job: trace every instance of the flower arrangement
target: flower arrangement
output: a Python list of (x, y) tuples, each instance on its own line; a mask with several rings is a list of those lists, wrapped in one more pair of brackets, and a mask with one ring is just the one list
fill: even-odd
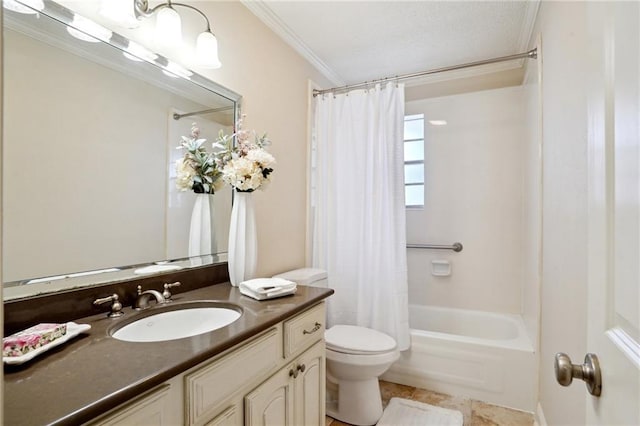
[(177, 177), (176, 184), (177, 188), (183, 191), (193, 190), (196, 193), (202, 193), (213, 194), (223, 186), (222, 175), (216, 164), (216, 154), (207, 150), (203, 145), (206, 139), (200, 138), (200, 129), (193, 122), (190, 136), (182, 136), (182, 140), (178, 149), (183, 149), (186, 151), (184, 157), (176, 161), (176, 167)]
[[(275, 160), (273, 156), (266, 151), (266, 147), (271, 143), (266, 134), (258, 136), (255, 131), (242, 130), (243, 117), (238, 122), (238, 131), (233, 135), (225, 135), (223, 131), (220, 131), (217, 142), (212, 145), (220, 150), (216, 155), (216, 165), (221, 171), (223, 180), (239, 192), (252, 192), (257, 189), (264, 189), (269, 182)], [(233, 146), (233, 136), (236, 136), (236, 147)]]
[[(269, 182), (275, 160), (273, 156), (266, 151), (266, 147), (271, 143), (266, 134), (258, 136), (255, 131), (241, 129), (244, 116), (237, 124), (238, 131), (231, 135), (226, 135), (220, 130), (217, 141), (212, 144), (213, 152), (209, 152), (203, 145), (206, 139), (200, 137), (200, 130), (194, 122), (189, 136), (183, 136), (179, 149), (185, 149), (184, 157), (176, 161), (177, 178), (176, 183), (177, 188), (183, 191), (192, 190), (196, 193), (204, 193), (213, 194), (221, 188), (225, 182), (240, 192), (252, 192), (257, 189), (264, 189)], [(232, 142), (235, 135), (236, 145)]]

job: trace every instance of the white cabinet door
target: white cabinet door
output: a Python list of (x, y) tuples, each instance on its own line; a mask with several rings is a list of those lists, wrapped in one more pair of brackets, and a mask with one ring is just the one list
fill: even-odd
[(293, 397), (294, 399), (293, 378), (289, 375), (293, 373), (293, 365), (282, 369), (245, 397), (245, 425), (250, 426), (287, 426), (294, 425), (293, 418)]
[(294, 417), (296, 426), (322, 426), (325, 422), (325, 346), (324, 341), (320, 341), (304, 353), (296, 360), (295, 367), (298, 372), (298, 376), (294, 380), (294, 390), (295, 394), (294, 403)]
[(602, 373), (602, 392), (599, 398), (587, 394), (587, 423), (599, 425), (640, 425), (640, 178), (640, 82), (640, 4), (636, 2), (594, 2), (588, 4), (590, 40), (588, 53), (592, 58), (589, 69), (592, 78), (588, 87), (589, 101), (589, 222), (588, 351), (598, 355)]

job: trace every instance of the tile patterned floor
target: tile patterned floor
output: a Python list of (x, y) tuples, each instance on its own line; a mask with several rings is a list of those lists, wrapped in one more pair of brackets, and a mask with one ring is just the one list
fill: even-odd
[[(452, 396), (418, 388), (388, 382), (380, 381), (380, 385), (383, 407), (385, 407), (393, 396), (422, 402), (437, 406), (462, 411), (464, 418), (464, 426), (534, 426), (533, 414), (497, 406), (478, 401), (460, 397)], [(324, 426), (350, 426), (343, 422), (327, 417)]]

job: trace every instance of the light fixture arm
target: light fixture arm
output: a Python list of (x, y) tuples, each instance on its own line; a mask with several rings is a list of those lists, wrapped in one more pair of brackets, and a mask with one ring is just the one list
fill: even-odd
[(136, 18), (140, 19), (140, 18), (144, 17), (144, 18), (152, 16), (155, 12), (163, 8), (167, 7), (172, 8), (176, 6), (187, 8), (192, 10), (198, 13), (205, 20), (206, 24), (206, 31), (212, 33), (209, 19), (207, 17), (203, 12), (196, 8), (188, 4), (172, 2), (171, 0), (167, 0), (167, 3), (162, 3), (152, 8), (149, 7), (148, 0), (134, 0), (134, 7)]

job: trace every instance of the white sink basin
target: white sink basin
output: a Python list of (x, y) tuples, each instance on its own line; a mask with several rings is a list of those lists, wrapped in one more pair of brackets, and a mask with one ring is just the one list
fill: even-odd
[(223, 327), (230, 324), (240, 318), (241, 313), (239, 309), (216, 306), (209, 306), (198, 304), (174, 305), (167, 308), (172, 310), (163, 310), (157, 313), (146, 316), (115, 330), (111, 335), (115, 339), (131, 342), (155, 342), (179, 339), (209, 332)]

